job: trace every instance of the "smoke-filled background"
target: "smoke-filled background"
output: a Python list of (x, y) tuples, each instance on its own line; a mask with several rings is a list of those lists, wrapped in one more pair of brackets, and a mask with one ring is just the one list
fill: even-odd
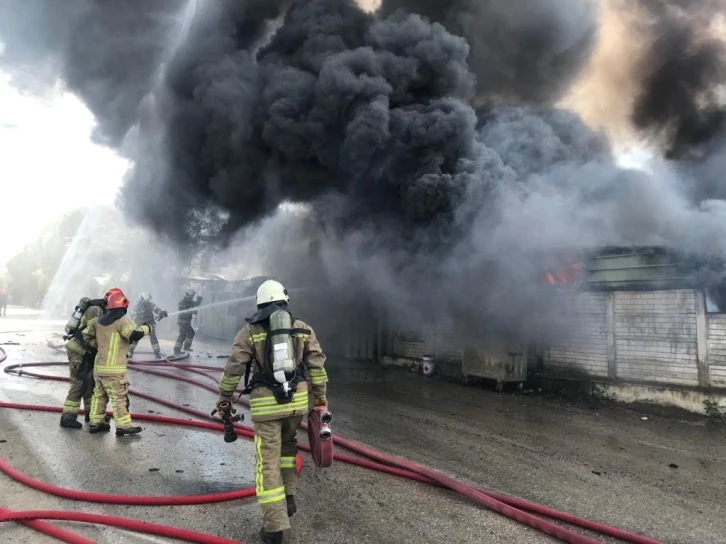
[[(152, 230), (166, 243), (185, 248), (212, 241), (229, 264), (245, 260), (251, 274), (275, 274), (292, 285), (318, 281), (337, 300), (370, 302), (421, 323), (435, 318), (457, 329), (542, 336), (561, 324), (557, 304), (543, 289), (544, 268), (605, 245), (662, 245), (700, 257), (722, 259), (726, 248), (726, 203), (721, 175), (724, 158), (724, 1), (711, 0), (385, 0), (381, 3), (346, 0), (68, 1), (61, 6), (40, 0), (0, 0), (0, 39), (4, 45), (0, 67), (13, 74), (17, 85), (40, 94), (59, 81), (82, 98), (100, 122), (94, 137), (134, 162), (117, 202), (129, 219)], [(648, 161), (627, 162), (621, 157), (635, 146)], [(298, 214), (279, 210), (282, 203), (300, 204)]]

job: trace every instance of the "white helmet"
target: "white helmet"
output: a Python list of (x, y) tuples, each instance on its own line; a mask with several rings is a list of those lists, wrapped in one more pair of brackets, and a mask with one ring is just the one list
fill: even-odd
[(257, 291), (256, 303), (258, 306), (274, 302), (289, 302), (289, 299), (287, 291), (281, 283), (273, 280), (268, 280), (261, 284)]
[(147, 302), (151, 300), (151, 294), (147, 292), (142, 292), (139, 297), (139, 300), (143, 302)]

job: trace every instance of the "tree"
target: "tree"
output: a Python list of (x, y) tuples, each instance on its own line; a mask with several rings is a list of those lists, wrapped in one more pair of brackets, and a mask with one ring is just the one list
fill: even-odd
[(6, 264), (10, 278), (9, 289), (15, 303), (36, 306), (40, 304), (66, 252), (68, 241), (76, 232), (83, 219), (84, 215), (82, 210), (76, 210), (65, 215), (43, 230), (38, 238), (32, 243), (28, 245)]
[(192, 210), (189, 214), (189, 219), (186, 229), (188, 243), (179, 249), (180, 259), (185, 265), (185, 274), (201, 273), (207, 269), (213, 254), (219, 247), (219, 240), (221, 233), (220, 227), (224, 222), (226, 214), (215, 208), (210, 207), (204, 210)]

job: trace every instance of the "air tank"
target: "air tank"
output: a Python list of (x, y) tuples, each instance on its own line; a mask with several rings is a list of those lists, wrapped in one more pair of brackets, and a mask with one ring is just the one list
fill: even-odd
[(285, 383), (289, 381), (296, 368), (294, 344), (290, 331), (292, 327), (291, 316), (286, 310), (277, 310), (269, 317), (270, 327), (270, 331), (282, 330), (289, 331), (279, 334), (273, 334), (271, 338), (272, 354), (271, 353), (273, 374), (278, 383)]
[(90, 298), (84, 296), (75, 307), (72, 315), (69, 319), (65, 327), (66, 334), (68, 334), (79, 327), (81, 319), (83, 315), (89, 306)]

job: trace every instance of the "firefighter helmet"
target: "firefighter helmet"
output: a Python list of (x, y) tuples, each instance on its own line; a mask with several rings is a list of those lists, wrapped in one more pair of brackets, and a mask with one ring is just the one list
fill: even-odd
[(139, 297), (139, 301), (142, 302), (148, 302), (150, 301), (152, 297), (150, 293), (146, 292), (142, 292)]
[(116, 292), (121, 292), (122, 294), (122, 290), (119, 288), (111, 288), (104, 294), (103, 299), (104, 301), (108, 302), (108, 300), (111, 295)]
[(184, 293), (184, 297), (188, 299), (193, 297), (195, 295), (195, 291), (193, 289), (189, 288), (187, 289), (186, 289)]
[(107, 300), (106, 305), (107, 310), (110, 310), (129, 307), (129, 301), (121, 289), (116, 289), (109, 292)]
[(268, 280), (261, 284), (257, 291), (256, 302), (257, 306), (259, 306), (274, 302), (289, 302), (288, 292), (281, 283), (273, 280)]

